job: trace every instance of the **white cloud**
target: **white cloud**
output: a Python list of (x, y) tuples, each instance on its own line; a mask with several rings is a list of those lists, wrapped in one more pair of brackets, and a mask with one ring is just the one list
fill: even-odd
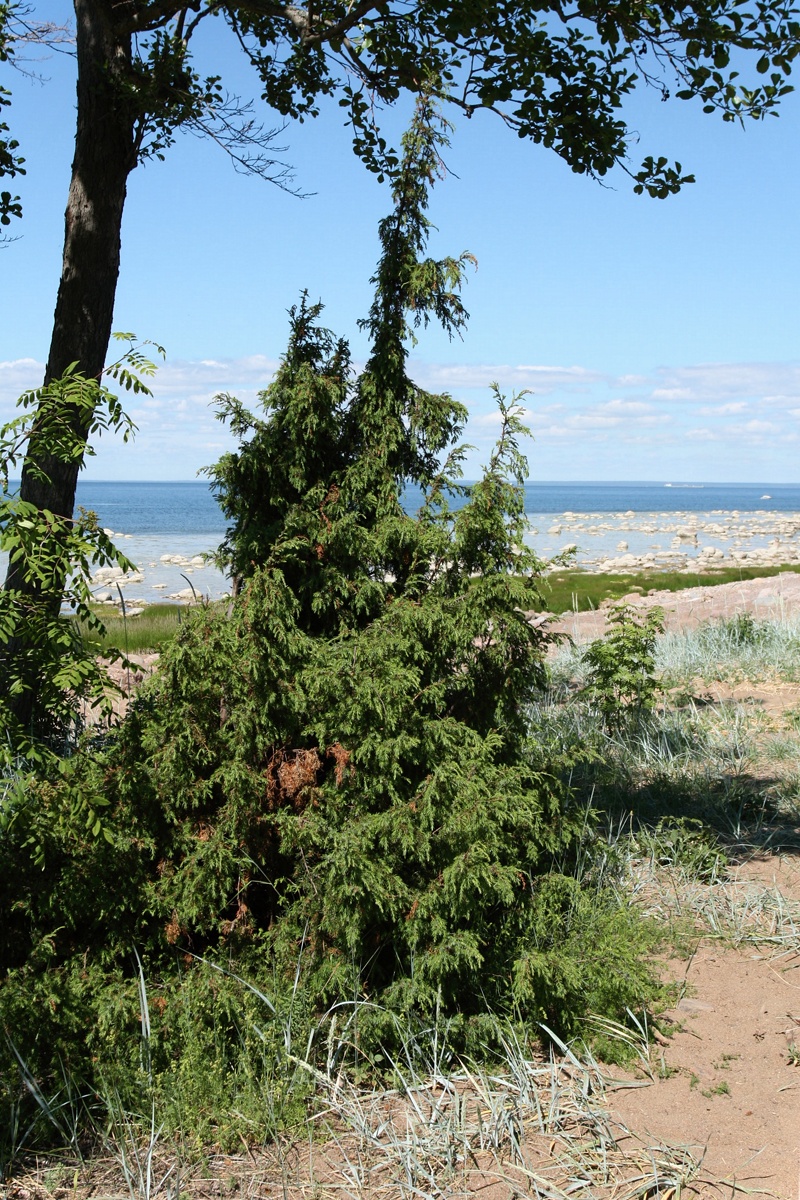
[(730, 425), (728, 428), (729, 433), (735, 435), (754, 435), (758, 436), (782, 433), (782, 427), (776, 423), (756, 419), (752, 419), (743, 423)]
[[(556, 403), (532, 408), (517, 405), (519, 417), (525, 425), (533, 427), (534, 431), (538, 434), (539, 428), (552, 420), (554, 415), (564, 412), (564, 405)], [(476, 431), (486, 430), (494, 434), (500, 427), (501, 419), (499, 410), (494, 406), (488, 411), (474, 411), (469, 418), (469, 430)]]
[(589, 430), (620, 430), (622, 438), (627, 438), (636, 430), (669, 423), (672, 419), (670, 414), (658, 411), (652, 404), (642, 401), (630, 401), (616, 398), (567, 415), (562, 424), (549, 427), (561, 435), (561, 431), (583, 432)]
[(0, 417), (4, 420), (9, 419), (15, 406), (17, 398), (26, 390), (40, 386), (44, 375), (44, 364), (32, 358), (23, 358), (15, 360), (0, 361)]
[[(681, 464), (705, 455), (704, 443), (714, 443), (713, 461), (731, 463), (745, 455), (765, 479), (771, 472), (769, 463), (793, 463), (800, 419), (800, 363), (706, 364), (660, 368), (649, 377), (630, 374), (614, 377), (586, 367), (539, 364), (443, 364), (411, 360), (410, 372), (421, 386), (463, 394), (471, 416), (464, 438), (479, 448), (469, 456), (468, 469), (474, 475), (497, 437), (499, 416), (488, 385), (495, 380), (506, 394), (529, 387), (533, 392), (522, 404), (522, 420), (530, 427), (538, 446), (549, 446), (546, 457), (556, 474), (561, 462), (591, 478), (599, 464), (629, 477), (645, 459), (671, 474), (680, 473)], [(216, 420), (212, 402), (216, 394), (229, 391), (250, 408), (257, 407), (257, 394), (273, 380), (279, 360), (262, 355), (166, 361), (151, 382), (152, 397), (123, 393), (123, 399), (140, 431), (131, 447), (111, 437), (102, 438), (90, 469), (94, 478), (186, 478), (234, 444), (226, 428)], [(14, 401), (23, 389), (40, 384), (44, 365), (31, 358), (0, 362), (0, 423), (14, 415)], [(537, 462), (537, 449), (530, 448), (532, 470)]]
[(611, 415), (637, 419), (653, 417), (659, 421), (664, 419), (664, 413), (658, 412), (653, 404), (644, 401), (626, 400), (617, 398), (599, 405), (601, 410)]
[(706, 427), (688, 429), (685, 434), (686, 438), (693, 441), (717, 441), (721, 440), (721, 435), (717, 432), (713, 431)]
[(777, 394), (773, 395), (764, 395), (761, 399), (761, 404), (771, 408), (777, 408), (790, 409), (797, 404), (800, 398), (800, 394), (787, 395), (785, 394)]
[(655, 385), (651, 393), (653, 399), (664, 401), (685, 402), (699, 401), (703, 402), (724, 401), (735, 397), (764, 398), (780, 395), (784, 400), (791, 396), (795, 402), (800, 396), (800, 363), (775, 363), (703, 364), (683, 367), (662, 367), (656, 373)]
[(409, 364), (410, 374), (420, 386), (433, 390), (488, 389), (494, 383), (505, 389), (530, 389), (538, 395), (548, 395), (555, 391), (582, 391), (608, 378), (599, 372), (577, 366), (566, 367), (542, 365), (474, 364), (445, 364), (411, 360)]
[(627, 374), (619, 377), (615, 382), (617, 386), (628, 387), (637, 387), (646, 386), (649, 382), (647, 377), (643, 375), (633, 374)]
[(735, 401), (721, 404), (702, 406), (698, 411), (701, 415), (722, 417), (741, 413), (749, 407), (748, 403), (744, 401)]

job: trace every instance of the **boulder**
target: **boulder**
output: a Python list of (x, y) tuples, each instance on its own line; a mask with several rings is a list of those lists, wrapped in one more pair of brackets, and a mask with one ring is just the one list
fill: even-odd
[(92, 577), (92, 582), (101, 584), (119, 580), (124, 576), (124, 572), (121, 567), (113, 566), (105, 566), (98, 569)]

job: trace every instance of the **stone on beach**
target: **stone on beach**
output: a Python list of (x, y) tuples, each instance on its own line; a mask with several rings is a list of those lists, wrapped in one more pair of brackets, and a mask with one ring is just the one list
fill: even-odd
[(144, 575), (137, 569), (127, 573), (119, 566), (105, 566), (97, 569), (91, 579), (92, 584), (104, 584), (113, 583), (123, 586), (143, 581)]
[(124, 573), (122, 567), (110, 566), (105, 566), (98, 569), (92, 577), (92, 582), (100, 584), (118, 580), (123, 577)]

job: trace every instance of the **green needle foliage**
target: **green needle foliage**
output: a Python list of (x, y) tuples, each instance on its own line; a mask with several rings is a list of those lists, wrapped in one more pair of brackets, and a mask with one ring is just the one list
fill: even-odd
[(605, 636), (592, 642), (584, 653), (584, 661), (588, 668), (588, 679), (585, 694), (590, 703), (598, 709), (609, 731), (617, 732), (655, 708), (659, 685), (655, 673), (655, 638), (664, 631), (664, 612), (658, 606), (645, 613), (638, 612), (631, 604), (619, 604), (612, 609), (608, 619), (609, 628)]
[[(529, 742), (527, 708), (545, 681), (544, 636), (526, 618), (538, 596), (539, 563), (524, 542), (520, 409), (498, 394), (500, 437), (485, 473), (456, 512), (447, 499), (460, 490), (458, 436), (466, 414), (450, 397), (424, 392), (407, 375), (408, 334), (433, 316), (456, 333), (466, 317), (457, 292), (466, 259), (425, 259), (427, 201), (445, 133), (429, 101), (422, 100), (406, 139), (391, 214), (382, 224), (375, 301), (366, 322), (374, 349), (361, 375), (354, 376), (346, 344), (318, 325), (320, 308), (304, 300), (292, 311), (289, 349), (256, 417), (227, 396), (220, 411), (242, 443), (209, 472), (231, 524), (220, 554), (238, 583), (231, 606), (199, 609), (184, 623), (111, 748), (79, 759), (77, 785), (106, 799), (111, 842), (80, 837), (66, 823), (48, 824), (52, 795), (43, 789), (28, 815), (43, 846), (45, 869), (33, 879), (19, 856), (21, 833), (0, 843), (0, 896), (9, 920), (0, 924), (0, 1014), (44, 1075), (55, 1076), (55, 1047), (73, 1071), (120, 1071), (136, 1020), (134, 944), (163, 1005), (153, 1011), (154, 1070), (173, 1085), (183, 1063), (204, 1060), (206, 1074), (228, 1079), (247, 1039), (205, 958), (224, 965), (271, 996), (276, 1009), (290, 992), (309, 1021), (330, 1006), (361, 1001), (357, 1040), (368, 1050), (393, 1039), (397, 1020), (446, 1019), (456, 1042), (484, 1053), (492, 1013), (501, 1012), (569, 1034), (589, 1009), (617, 1017), (645, 1001), (652, 982), (641, 957), (646, 935), (586, 865), (592, 835), (566, 784), (570, 760)], [(75, 1037), (76, 995), (91, 1011), (88, 1042)], [(409, 483), (420, 487), (424, 500), (415, 516), (404, 512), (400, 496)]]

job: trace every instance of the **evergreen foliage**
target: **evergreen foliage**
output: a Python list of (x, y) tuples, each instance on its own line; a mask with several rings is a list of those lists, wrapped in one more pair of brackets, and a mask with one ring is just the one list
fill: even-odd
[(664, 612), (658, 606), (642, 614), (629, 604), (619, 604), (612, 609), (608, 618), (609, 627), (605, 637), (593, 641), (585, 651), (584, 662), (589, 669), (585, 693), (588, 700), (601, 714), (608, 729), (615, 732), (654, 709), (659, 686), (655, 673), (655, 643), (657, 635), (664, 632)]
[[(618, 1017), (647, 997), (653, 983), (642, 957), (646, 932), (585, 864), (592, 831), (566, 784), (571, 760), (529, 742), (526, 709), (545, 680), (544, 637), (526, 616), (536, 600), (539, 564), (524, 540), (520, 409), (498, 394), (500, 439), (481, 480), (467, 489), (458, 482), (464, 410), (449, 397), (422, 391), (406, 374), (408, 334), (433, 316), (456, 333), (466, 317), (457, 293), (465, 259), (424, 259), (428, 225), (425, 210), (445, 132), (428, 99), (422, 100), (406, 140), (391, 215), (383, 222), (375, 301), (366, 322), (374, 349), (362, 374), (354, 376), (347, 345), (319, 326), (320, 307), (304, 299), (291, 315), (289, 347), (257, 417), (226, 396), (220, 412), (243, 442), (210, 471), (231, 526), (220, 553), (238, 582), (231, 605), (199, 609), (183, 625), (111, 746), (73, 759), (73, 787), (106, 800), (108, 839), (90, 839), (58, 807), (58, 787), (44, 786), (0, 841), (0, 1019), (42, 1078), (56, 1080), (58, 1064), (93, 1078), (135, 1071), (136, 947), (160, 1006), (151, 1003), (155, 1070), (173, 1089), (202, 1055), (208, 1076), (235, 1089), (243, 1047), (254, 1039), (245, 996), (239, 1011), (210, 961), (254, 982), (278, 1010), (291, 994), (309, 1023), (332, 1006), (359, 1004), (358, 1043), (369, 1051), (392, 1038), (396, 1020), (447, 1019), (453, 1040), (484, 1054), (490, 1014), (500, 1012), (571, 1034), (589, 1009)], [(416, 515), (404, 511), (401, 492), (413, 483), (424, 497)], [(42, 844), (43, 871), (31, 872), (24, 846), (32, 839)], [(466, 503), (454, 510), (449, 499), (463, 490)]]

